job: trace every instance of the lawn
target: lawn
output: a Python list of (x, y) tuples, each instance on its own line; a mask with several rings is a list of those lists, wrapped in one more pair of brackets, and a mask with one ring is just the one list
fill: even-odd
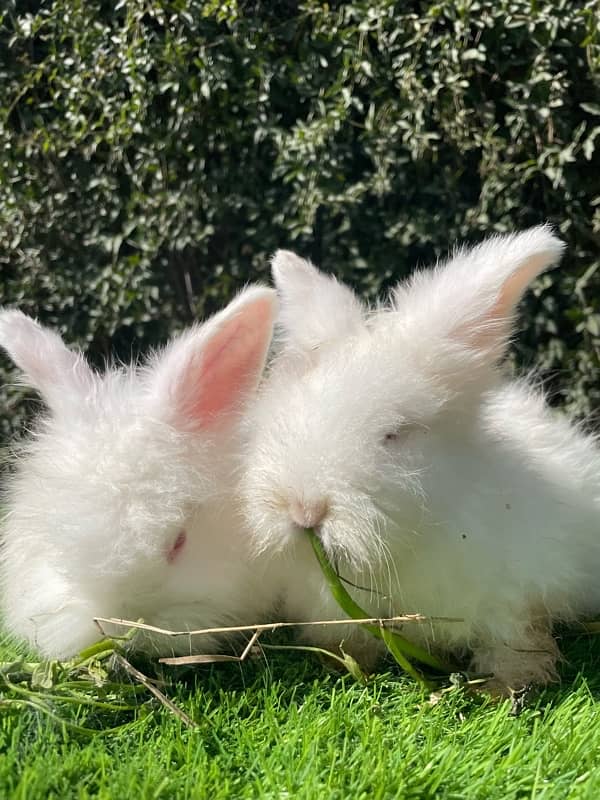
[[(55, 707), (59, 717), (99, 731), (87, 736), (31, 708), (0, 704), (0, 797), (4, 799), (67, 798), (357, 798), (600, 798), (600, 717), (597, 700), (600, 695), (600, 638), (580, 637), (562, 641), (566, 657), (561, 684), (537, 696), (515, 717), (508, 702), (494, 704), (453, 689), (433, 705), (412, 681), (401, 676), (392, 666), (364, 686), (347, 676), (332, 673), (310, 655), (269, 651), (268, 659), (198, 667), (178, 677), (172, 671), (164, 692), (199, 725), (196, 730), (188, 727), (144, 690), (122, 694), (133, 710), (115, 711), (101, 708)], [(4, 662), (17, 656), (15, 647), (4, 641), (0, 648)], [(127, 725), (113, 733), (107, 730), (123, 722)]]

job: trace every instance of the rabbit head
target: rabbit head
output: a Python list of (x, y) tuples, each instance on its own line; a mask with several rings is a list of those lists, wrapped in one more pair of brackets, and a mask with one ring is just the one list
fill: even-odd
[(483, 398), (499, 381), (498, 365), (511, 335), (516, 305), (530, 282), (559, 258), (563, 244), (543, 225), (518, 235), (495, 236), (470, 250), (458, 250), (448, 262), (418, 273), (397, 287), (387, 305), (369, 311), (350, 289), (290, 252), (278, 251), (272, 262), (273, 274), (281, 300), (279, 350), (260, 398), (247, 422), (251, 434), (244, 485), (244, 502), (258, 548), (272, 551), (297, 547), (304, 528), (314, 527), (331, 557), (360, 571), (371, 571), (384, 563), (390, 548), (413, 548), (423, 529), (423, 520), (435, 492), (447, 492), (439, 475), (444, 454), (452, 453), (458, 470), (465, 443), (477, 435), (474, 425)]
[[(239, 444), (239, 422), (260, 378), (271, 338), (275, 307), (275, 292), (261, 287), (250, 287), (206, 323), (189, 328), (140, 367), (110, 368), (102, 375), (93, 371), (79, 352), (69, 349), (59, 336), (18, 311), (6, 310), (0, 313), (0, 343), (22, 372), (22, 382), (38, 391), (48, 410), (31, 437), (18, 451), (6, 494), (1, 567), (3, 616), (7, 627), (49, 656), (70, 656), (99, 637), (93, 616), (143, 618), (147, 623), (178, 629), (210, 627), (260, 612), (268, 601), (266, 588), (254, 585), (255, 578), (244, 557), (248, 550), (232, 495)], [(214, 642), (201, 640), (199, 646), (214, 646)]]

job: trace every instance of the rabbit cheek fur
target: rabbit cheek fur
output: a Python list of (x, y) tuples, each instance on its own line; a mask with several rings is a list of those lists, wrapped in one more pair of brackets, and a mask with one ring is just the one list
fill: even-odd
[[(201, 326), (187, 330), (141, 368), (113, 369), (101, 376), (92, 372), (80, 355), (67, 349), (57, 336), (16, 311), (0, 313), (0, 341), (49, 406), (49, 413), (18, 455), (6, 494), (0, 569), (3, 619), (7, 628), (49, 657), (70, 657), (100, 637), (93, 617), (143, 618), (147, 623), (177, 631), (256, 622), (267, 614), (273, 597), (259, 563), (250, 564), (247, 536), (235, 501), (234, 478), (238, 465), (240, 411), (259, 380), (270, 339), (274, 313), (274, 292), (257, 287), (246, 290), (229, 307)], [(133, 646), (153, 652), (178, 652), (219, 649), (224, 642), (206, 637), (165, 637), (143, 634), (135, 638)], [(108, 631), (123, 634), (122, 627)]]
[[(506, 344), (514, 307), (531, 279), (558, 258), (562, 245), (543, 227), (515, 236), (497, 237), (400, 286), (391, 306), (360, 316), (348, 290), (289, 252), (276, 255), (273, 272), (281, 295), (282, 348), (248, 424), (256, 436), (249, 449), (244, 487), (245, 505), (258, 549), (268, 550), (285, 565), (286, 610), (297, 619), (339, 618), (341, 612), (329, 596), (301, 528), (314, 527), (343, 576), (359, 587), (350, 589), (359, 603), (375, 616), (421, 613), (430, 620), (404, 626), (404, 634), (442, 653), (471, 653), (473, 670), (493, 674), (501, 691), (553, 678), (558, 652), (550, 626), (598, 610), (600, 459), (594, 440), (548, 410), (541, 395), (526, 383), (508, 382), (496, 366)], [(379, 646), (351, 625), (347, 630), (310, 628), (307, 636), (330, 648), (340, 644), (370, 664), (380, 654)], [(294, 305), (298, 296), (304, 301), (303, 312)], [(336, 302), (335, 314), (326, 306)]]
[[(166, 615), (174, 594), (166, 588), (173, 572), (181, 573), (177, 560), (185, 564), (198, 544), (194, 538), (192, 509), (208, 499), (210, 488), (202, 477), (201, 458), (195, 457), (174, 432), (146, 421), (112, 419), (78, 428), (76, 420), (70, 425), (48, 420), (19, 462), (19, 471), (8, 494), (2, 558), (4, 614), (9, 628), (29, 639), (41, 652), (62, 657), (69, 656), (98, 638), (99, 632), (93, 621), (94, 616), (115, 616), (156, 622), (157, 614)], [(180, 581), (177, 594), (191, 598), (203, 584), (200, 558), (198, 581)], [(185, 530), (184, 552), (169, 558), (178, 536)], [(168, 596), (169, 606), (161, 609)]]

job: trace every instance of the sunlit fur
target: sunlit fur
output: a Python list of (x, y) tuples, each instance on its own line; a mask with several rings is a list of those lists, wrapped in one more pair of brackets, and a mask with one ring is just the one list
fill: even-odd
[[(38, 389), (50, 408), (29, 441), (17, 449), (14, 470), (2, 503), (5, 511), (1, 550), (2, 616), (8, 629), (50, 657), (69, 657), (101, 637), (93, 617), (122, 617), (177, 631), (255, 622), (266, 616), (272, 599), (259, 564), (249, 564), (249, 548), (233, 493), (233, 473), (238, 471), (240, 405), (223, 420), (193, 420), (188, 413), (186, 393), (211, 392), (210, 380), (203, 380), (201, 356), (221, 331), (250, 315), (257, 343), (256, 363), (232, 365), (232, 370), (250, 371), (241, 381), (251, 389), (259, 378), (270, 337), (274, 313), (274, 292), (256, 287), (246, 291), (225, 310), (204, 325), (190, 328), (140, 368), (109, 369), (103, 376), (93, 372), (78, 353), (67, 349), (57, 336), (16, 311), (0, 313), (0, 342), (25, 372), (24, 381)], [(135, 646), (159, 652), (214, 651), (224, 645), (221, 637), (137, 638)], [(168, 556), (182, 530), (187, 535), (182, 548)]]
[[(304, 536), (288, 515), (290, 498), (328, 504), (329, 512), (317, 531), (341, 575), (356, 585), (351, 593), (371, 614), (389, 615), (418, 612), (430, 618), (427, 623), (404, 625), (404, 634), (436, 650), (457, 655), (471, 651), (474, 669), (494, 673), (501, 688), (552, 678), (558, 651), (550, 633), (552, 623), (600, 610), (600, 456), (595, 441), (548, 408), (541, 394), (526, 382), (509, 381), (497, 365), (511, 332), (514, 307), (534, 276), (558, 260), (563, 245), (543, 226), (518, 235), (493, 238), (471, 251), (459, 250), (451, 261), (417, 275), (397, 289), (391, 304), (370, 312), (364, 308), (360, 327), (345, 286), (336, 303), (333, 280), (291, 254), (279, 252), (272, 266), (282, 305), (281, 349), (248, 423), (253, 438), (247, 450), (244, 503), (259, 551), (270, 551), (285, 575), (287, 614), (307, 621), (341, 616), (329, 595)], [(350, 628), (310, 628), (310, 640), (332, 647), (346, 636), (345, 646), (369, 663), (379, 654), (372, 640)], [(298, 296), (303, 306), (291, 312)]]

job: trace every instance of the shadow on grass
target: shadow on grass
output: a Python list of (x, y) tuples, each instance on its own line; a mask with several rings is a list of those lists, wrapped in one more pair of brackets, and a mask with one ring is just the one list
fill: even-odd
[(557, 638), (563, 659), (559, 666), (559, 680), (555, 683), (551, 684), (539, 693), (540, 700), (554, 704), (559, 702), (577, 687), (584, 683), (594, 700), (600, 700), (600, 635), (575, 634), (567, 630), (557, 631)]

